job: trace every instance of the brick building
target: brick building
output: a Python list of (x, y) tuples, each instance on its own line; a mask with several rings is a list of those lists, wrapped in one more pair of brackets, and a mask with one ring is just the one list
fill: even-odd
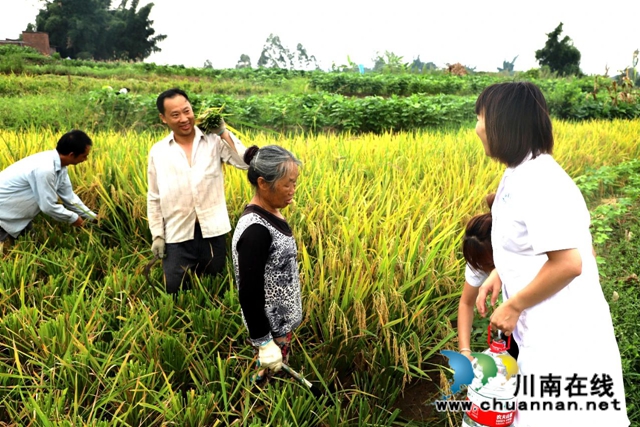
[(0, 40), (0, 45), (5, 44), (12, 44), (22, 46), (26, 46), (34, 48), (43, 54), (49, 56), (56, 51), (55, 47), (50, 47), (48, 33), (44, 32), (28, 32), (24, 31), (22, 34), (22, 40), (11, 40), (13, 39)]

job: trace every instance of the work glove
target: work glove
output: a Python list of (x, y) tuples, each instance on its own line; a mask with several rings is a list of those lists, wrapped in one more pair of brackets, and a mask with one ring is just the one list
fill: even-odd
[(226, 125), (224, 120), (221, 116), (220, 121), (220, 123), (219, 127), (218, 127), (211, 129), (211, 133), (215, 133), (216, 135), (221, 136), (224, 132), (226, 129)]
[(269, 342), (259, 347), (259, 355), (258, 359), (260, 368), (266, 368), (270, 369), (274, 372), (279, 371), (282, 367), (282, 353), (280, 348), (272, 339)]
[(164, 258), (165, 254), (165, 242), (164, 238), (160, 237), (155, 237), (153, 241), (151, 249), (153, 254), (157, 257), (161, 259)]

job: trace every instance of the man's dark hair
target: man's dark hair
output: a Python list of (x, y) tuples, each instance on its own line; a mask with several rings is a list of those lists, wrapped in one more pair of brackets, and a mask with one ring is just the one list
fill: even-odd
[(548, 111), (546, 100), (538, 87), (531, 82), (510, 82), (496, 84), (489, 86), (481, 93), (476, 102), (475, 113), (484, 117), (485, 129), (490, 156), (511, 167), (519, 165), (531, 153), (534, 158), (541, 154), (552, 154), (554, 143), (551, 120)]
[(86, 151), (86, 147), (92, 145), (92, 140), (86, 133), (80, 130), (73, 130), (64, 134), (59, 140), (56, 147), (56, 151), (60, 154), (67, 155), (74, 152), (74, 158), (82, 154)]
[(172, 98), (178, 95), (184, 96), (186, 100), (189, 101), (189, 99), (185, 91), (177, 88), (173, 88), (163, 92), (157, 97), (156, 104), (159, 113), (164, 115), (165, 110), (164, 105), (164, 101), (168, 98)]

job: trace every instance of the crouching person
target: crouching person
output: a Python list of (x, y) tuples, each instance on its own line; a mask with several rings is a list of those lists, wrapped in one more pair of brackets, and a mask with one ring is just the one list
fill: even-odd
[(255, 146), (248, 148), (244, 155), (244, 161), (249, 165), (248, 179), (254, 189), (254, 195), (242, 214), (235, 229), (232, 241), (232, 254), (235, 276), (244, 323), (249, 333), (249, 340), (258, 352), (258, 365), (261, 369), (253, 379), (259, 385), (264, 385), (270, 374), (280, 370), (283, 362), (287, 364), (293, 330), (299, 325), (302, 319), (301, 293), (297, 260), (297, 247), (291, 228), (280, 211), (292, 203), (298, 177), (300, 161), (291, 153), (282, 147), (271, 145), (259, 149)]
[(56, 220), (81, 228), (87, 220), (94, 220), (96, 216), (79, 198), (73, 191), (66, 166), (79, 164), (87, 160), (92, 146), (92, 141), (86, 133), (80, 130), (73, 130), (64, 134), (57, 143), (56, 149), (33, 154), (16, 162), (0, 172), (0, 254), (7, 250), (13, 240), (28, 231), (34, 218), (42, 212)]

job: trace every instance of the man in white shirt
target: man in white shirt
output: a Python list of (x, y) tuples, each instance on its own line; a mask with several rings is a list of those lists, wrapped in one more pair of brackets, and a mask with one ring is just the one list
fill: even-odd
[(187, 272), (191, 271), (199, 276), (219, 274), (224, 268), (226, 257), (226, 247), (225, 236), (231, 229), (225, 198), (222, 162), (227, 163), (239, 169), (249, 169), (242, 158), (245, 148), (241, 142), (222, 125), (218, 131), (205, 135), (195, 124), (195, 116), (187, 95), (183, 90), (173, 88), (161, 93), (156, 100), (160, 118), (171, 130), (170, 134), (151, 148), (148, 161), (148, 182), (147, 211), (150, 230), (153, 239), (152, 250), (155, 256), (162, 258), (167, 293), (176, 293), (186, 284)]
[(82, 130), (71, 130), (60, 138), (55, 149), (34, 154), (18, 161), (0, 172), (0, 254), (9, 247), (13, 240), (28, 231), (34, 218), (42, 212), (56, 220), (80, 227), (84, 225), (85, 220), (93, 220), (97, 216), (79, 198), (73, 191), (67, 169), (68, 165), (76, 165), (85, 161), (91, 151), (92, 141)]

